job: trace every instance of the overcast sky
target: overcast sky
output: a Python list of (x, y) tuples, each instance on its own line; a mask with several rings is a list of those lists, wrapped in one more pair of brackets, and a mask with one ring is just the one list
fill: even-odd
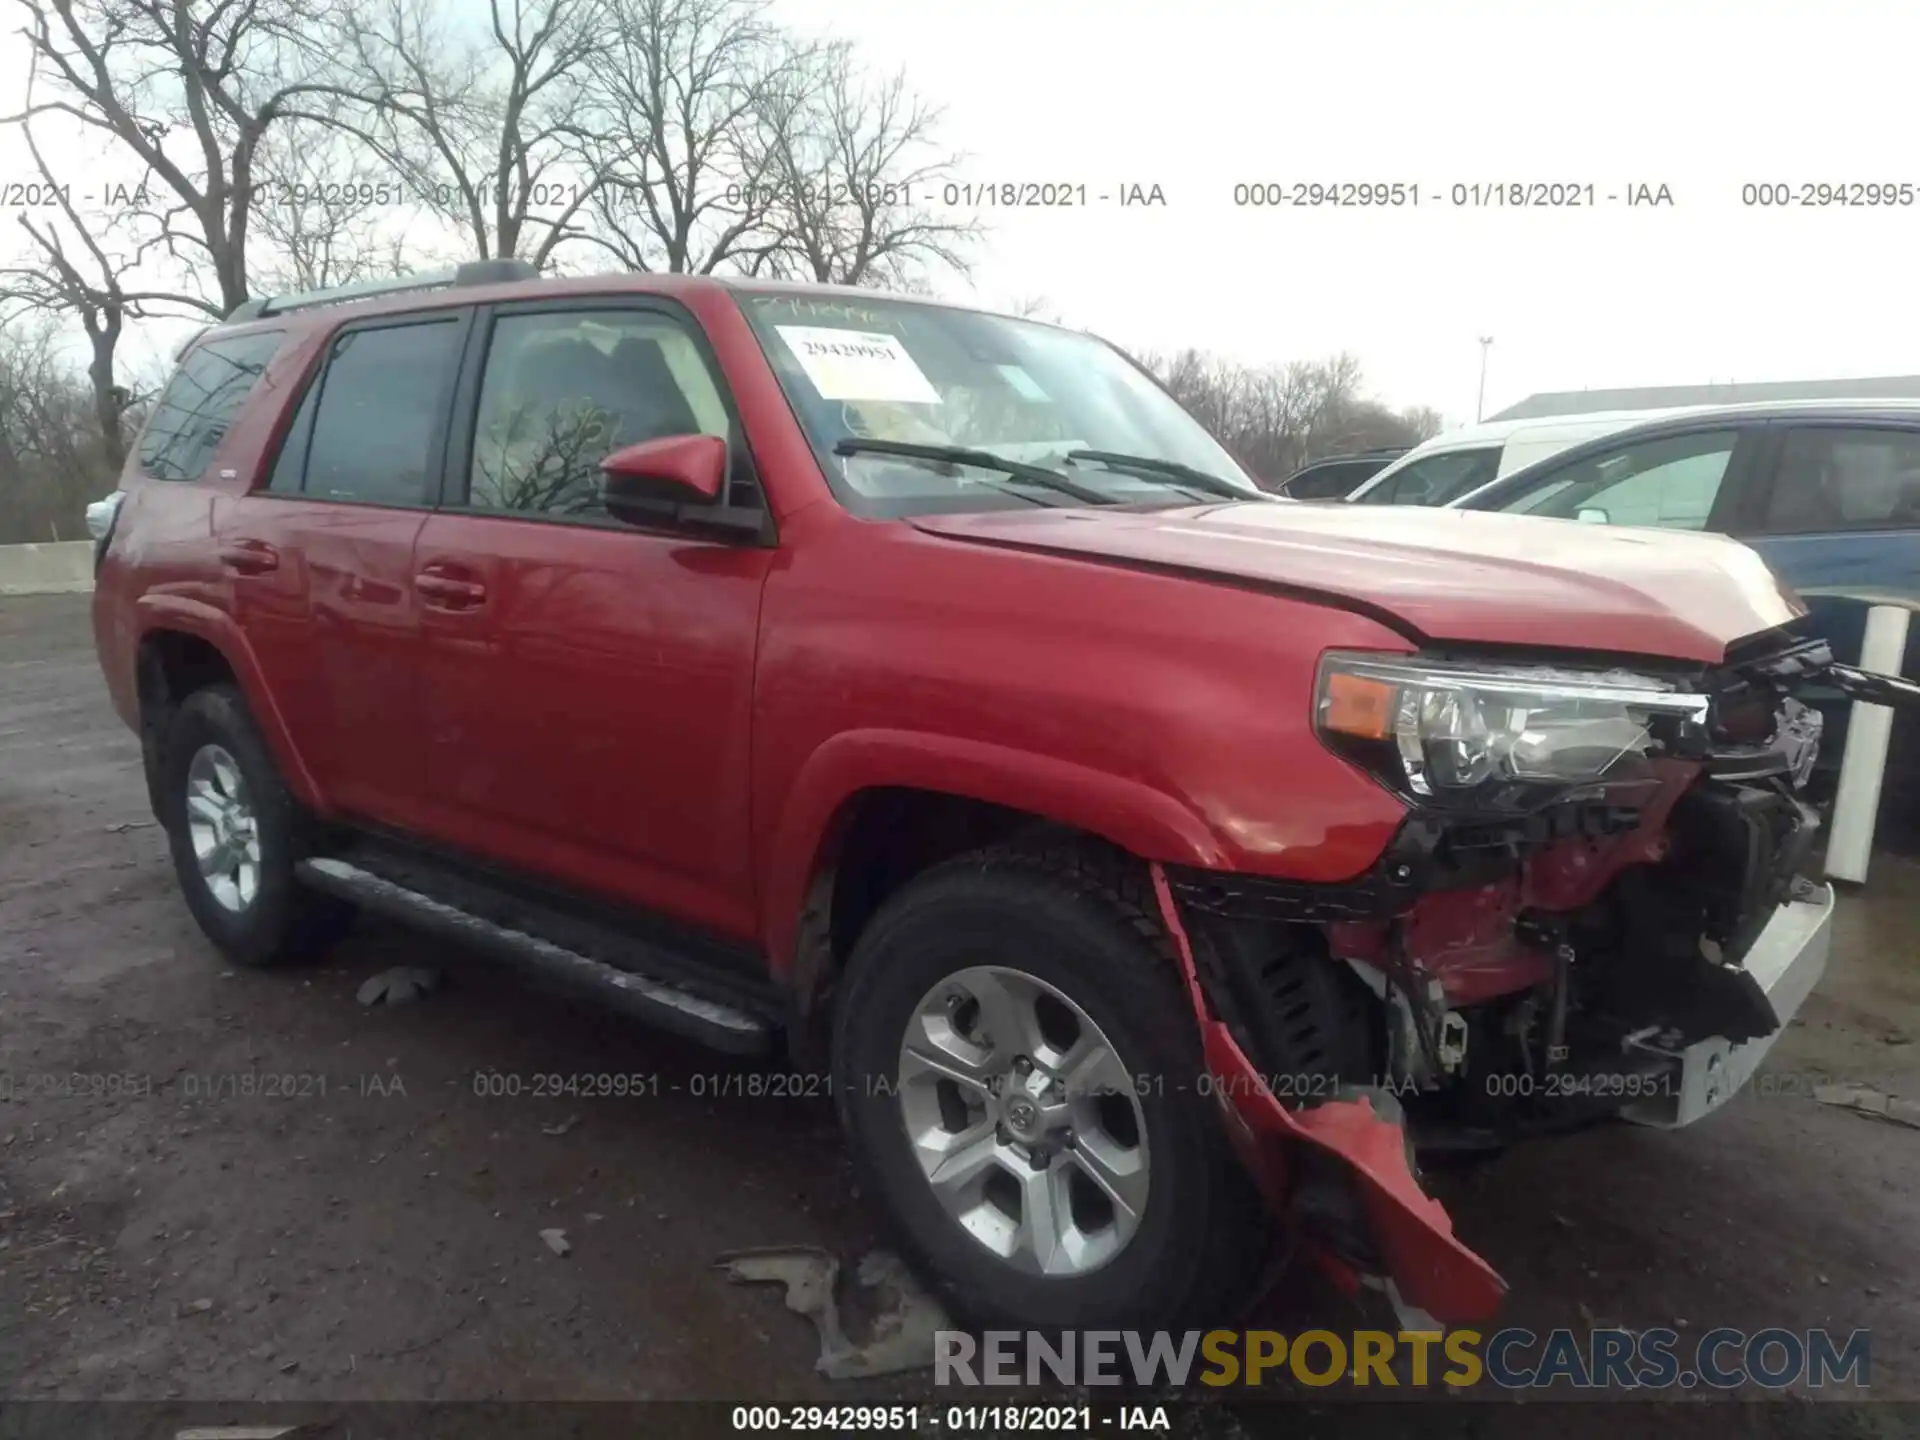
[[(1161, 186), (1165, 207), (986, 212), (992, 228), (971, 282), (943, 286), (993, 305), (1042, 296), (1063, 319), (1141, 349), (1194, 345), (1256, 363), (1355, 351), (1381, 397), (1472, 419), (1481, 335), (1491, 335), (1487, 412), (1542, 389), (1920, 373), (1920, 163), (1913, 69), (1920, 15), (1914, 0), (1605, 0), (1177, 0), (775, 0), (775, 13), (801, 29), (855, 39), (872, 62), (904, 68), (918, 92), (945, 107), (944, 138), (969, 156), (960, 179)], [(1350, 180), (1417, 183), (1418, 208), (1316, 210), (1236, 208), (1236, 183)], [(1742, 203), (1743, 182), (1912, 182), (1915, 202), (1903, 208), (1751, 208)], [(1450, 187), (1508, 180), (1594, 185), (1598, 207), (1550, 211), (1453, 207)], [(0, 40), (0, 97), (18, 94), (25, 45), (13, 33)], [(1624, 195), (1635, 185), (1668, 186), (1672, 206), (1629, 209)], [(17, 140), (0, 136), (0, 177), (29, 178)]]

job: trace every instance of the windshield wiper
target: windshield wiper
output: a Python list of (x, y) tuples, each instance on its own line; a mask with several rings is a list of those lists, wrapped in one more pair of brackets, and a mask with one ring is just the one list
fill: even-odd
[(1070, 461), (1091, 461), (1105, 464), (1114, 469), (1130, 470), (1148, 475), (1170, 477), (1217, 496), (1246, 500), (1264, 498), (1262, 494), (1248, 491), (1228, 481), (1175, 461), (1101, 450), (1082, 449), (1067, 452), (1065, 458)]
[(989, 451), (957, 446), (927, 445), (847, 436), (833, 445), (834, 453), (845, 456), (867, 453), (993, 470), (1092, 504), (1116, 504), (1115, 497), (1081, 485), (1049, 469), (998, 456)]

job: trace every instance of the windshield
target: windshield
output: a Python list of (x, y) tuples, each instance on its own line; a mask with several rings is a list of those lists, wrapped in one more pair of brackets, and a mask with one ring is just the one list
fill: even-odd
[[(1220, 499), (1178, 472), (1182, 467), (1244, 491), (1248, 499), (1271, 501), (1225, 450), (1157, 384), (1112, 347), (1086, 334), (975, 311), (882, 298), (746, 293), (740, 301), (839, 498), (854, 512), (874, 517), (1099, 503), (1017, 472), (1039, 466), (1110, 503), (1173, 505)], [(976, 452), (970, 461), (943, 461), (859, 447), (858, 441)], [(978, 461), (1013, 462), (1011, 473)]]
[(1353, 503), (1440, 506), (1496, 478), (1502, 452), (1498, 446), (1444, 451), (1413, 460), (1383, 475), (1371, 489), (1351, 497)]

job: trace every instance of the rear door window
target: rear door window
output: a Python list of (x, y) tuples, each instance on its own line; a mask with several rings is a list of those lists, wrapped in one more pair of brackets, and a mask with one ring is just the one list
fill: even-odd
[(1784, 534), (1914, 528), (1920, 525), (1920, 432), (1835, 426), (1794, 429), (1785, 438), (1761, 529), (1768, 534)]
[(140, 467), (147, 475), (160, 480), (189, 481), (201, 478), (243, 404), (253, 390), (284, 339), (284, 331), (271, 331), (207, 340), (190, 350), (164, 391), (142, 433), (139, 448)]
[[(300, 487), (308, 497), (395, 506), (426, 505), (437, 488), (434, 472), (445, 429), (445, 418), (462, 329), (461, 316), (451, 315), (418, 322), (351, 329), (336, 338), (321, 381)], [(273, 490), (291, 488), (276, 470)]]

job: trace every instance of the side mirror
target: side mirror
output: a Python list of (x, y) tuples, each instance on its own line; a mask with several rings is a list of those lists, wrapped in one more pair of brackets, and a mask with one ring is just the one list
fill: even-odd
[(1582, 507), (1577, 510), (1575, 519), (1584, 523), (1609, 524), (1610, 520), (1609, 512), (1603, 508), (1593, 507)]
[(693, 434), (658, 438), (633, 444), (610, 453), (599, 464), (604, 478), (602, 501), (608, 514), (625, 523), (645, 527), (669, 523), (718, 531), (766, 545), (774, 544), (770, 513), (764, 506), (723, 505), (730, 459), (728, 441), (713, 435)]
[(717, 436), (696, 434), (665, 437), (639, 442), (609, 453), (599, 464), (605, 478), (605, 503), (610, 513), (624, 519), (620, 512), (624, 502), (640, 505), (677, 501), (712, 504), (718, 501), (725, 487), (728, 453), (727, 441)]

